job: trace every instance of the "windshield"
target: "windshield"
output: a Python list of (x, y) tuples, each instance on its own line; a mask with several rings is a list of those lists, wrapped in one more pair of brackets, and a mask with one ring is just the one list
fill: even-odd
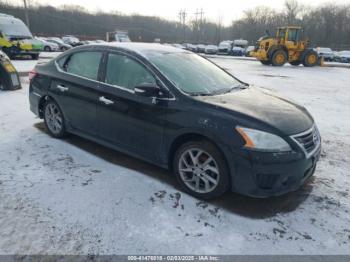
[(114, 36), (116, 37), (116, 41), (125, 42), (131, 42), (131, 41), (130, 39), (126, 33), (118, 33)]
[(191, 95), (211, 95), (225, 93), (241, 85), (240, 82), (217, 66), (202, 57), (192, 53), (186, 52), (176, 52), (172, 53), (152, 53), (148, 55), (149, 60), (178, 88)]
[(29, 30), (26, 26), (21, 20), (14, 18), (1, 18), (0, 21), (0, 30), (6, 37), (11, 38), (32, 38), (32, 35)]

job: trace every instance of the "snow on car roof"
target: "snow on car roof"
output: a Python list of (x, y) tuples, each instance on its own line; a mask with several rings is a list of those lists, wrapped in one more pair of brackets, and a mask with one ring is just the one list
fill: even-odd
[(146, 43), (124, 42), (110, 42), (112, 43), (107, 43), (95, 44), (98, 46), (105, 46), (121, 48), (130, 51), (132, 51), (144, 56), (150, 53), (185, 53), (190, 52), (183, 49), (177, 48), (172, 46), (159, 44), (157, 43)]

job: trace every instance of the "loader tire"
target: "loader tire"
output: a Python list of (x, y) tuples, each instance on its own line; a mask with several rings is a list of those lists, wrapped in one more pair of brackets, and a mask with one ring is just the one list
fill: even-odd
[(273, 53), (272, 57), (271, 62), (273, 66), (283, 66), (287, 61), (287, 53), (283, 50), (277, 50)]
[(271, 62), (269, 60), (265, 61), (266, 60), (260, 60), (260, 62), (264, 65), (271, 65)]
[(311, 50), (307, 52), (304, 57), (303, 61), (303, 65), (306, 67), (312, 67), (318, 65), (318, 55), (316, 51), (312, 50)]

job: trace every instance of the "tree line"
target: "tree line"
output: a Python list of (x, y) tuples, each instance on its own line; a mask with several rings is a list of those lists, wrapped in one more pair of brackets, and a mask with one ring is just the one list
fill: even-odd
[[(331, 3), (312, 8), (302, 5), (296, 0), (286, 0), (283, 10), (277, 11), (269, 7), (261, 6), (245, 11), (241, 19), (235, 20), (228, 27), (205, 19), (201, 20), (190, 20), (185, 25), (175, 21), (171, 21), (158, 17), (138, 15), (127, 15), (117, 12), (96, 12), (92, 13), (79, 6), (66, 5), (58, 8), (41, 5), (30, 5), (28, 11), (30, 22), (30, 28), (33, 34), (44, 36), (61, 36), (67, 34), (75, 35), (83, 39), (105, 39), (106, 32), (115, 31), (116, 29), (127, 30), (131, 39), (135, 41), (153, 42), (157, 37), (163, 42), (217, 43), (222, 40), (243, 38), (247, 40), (252, 44), (268, 30), (273, 33), (278, 26), (291, 25), (299, 25), (303, 27), (306, 35), (310, 38), (311, 42), (314, 46), (326, 46), (339, 49), (350, 48), (350, 5), (337, 5)], [(25, 21), (24, 7), (11, 4), (8, 0), (0, 0), (0, 13), (10, 14)]]

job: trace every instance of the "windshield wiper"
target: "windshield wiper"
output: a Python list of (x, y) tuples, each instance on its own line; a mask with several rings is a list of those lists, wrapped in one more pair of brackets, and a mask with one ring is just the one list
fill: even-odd
[(219, 95), (229, 93), (233, 91), (234, 90), (239, 89), (243, 89), (246, 87), (242, 85), (236, 85), (232, 86), (230, 88), (220, 89), (219, 89), (211, 92), (212, 95)]
[(229, 93), (233, 91), (234, 90), (239, 90), (247, 88), (247, 86), (242, 84), (237, 84), (239, 85), (235, 85), (228, 88), (215, 90), (211, 92), (207, 93), (197, 92), (190, 93), (191, 96), (208, 96), (219, 95)]
[(211, 93), (207, 93), (195, 92), (193, 93), (189, 93), (190, 96), (210, 96), (213, 94)]

